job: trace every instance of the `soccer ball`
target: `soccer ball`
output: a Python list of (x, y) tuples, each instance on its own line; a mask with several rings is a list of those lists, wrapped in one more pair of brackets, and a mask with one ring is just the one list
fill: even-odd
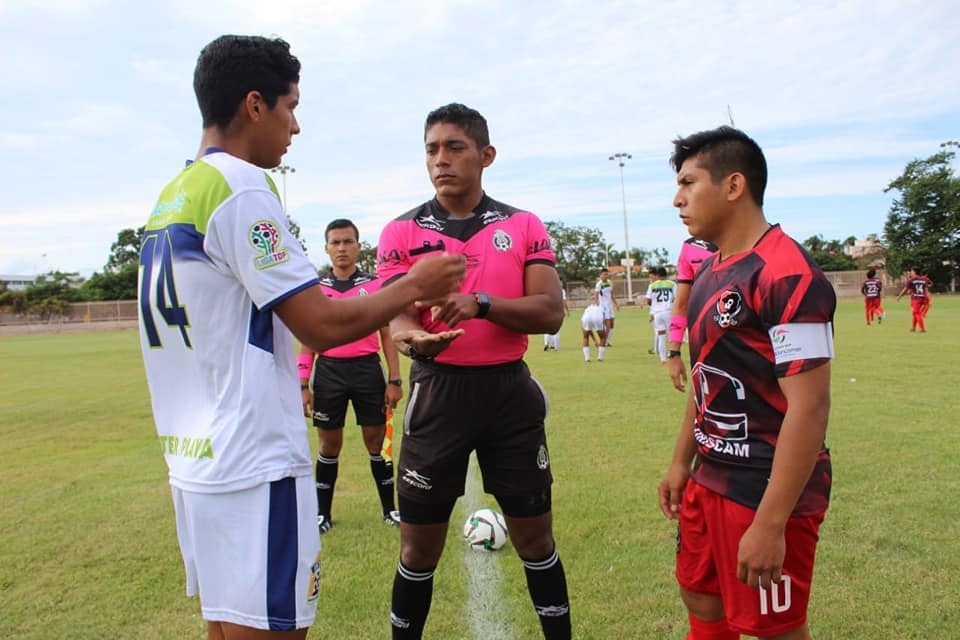
[(505, 544), (508, 536), (506, 524), (502, 515), (494, 510), (485, 508), (476, 511), (469, 515), (464, 525), (463, 535), (469, 546), (474, 549), (492, 551), (499, 549)]

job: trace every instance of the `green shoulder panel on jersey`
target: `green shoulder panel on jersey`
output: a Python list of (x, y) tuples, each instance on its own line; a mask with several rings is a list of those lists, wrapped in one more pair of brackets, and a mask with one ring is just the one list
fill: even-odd
[(674, 288), (675, 284), (672, 280), (660, 280), (654, 282), (650, 284), (651, 289), (655, 289)]
[[(146, 230), (162, 229), (171, 224), (192, 224), (201, 234), (205, 234), (208, 222), (212, 214), (233, 192), (227, 181), (218, 169), (204, 162), (194, 162), (188, 166), (171, 182), (162, 191), (146, 225)], [(267, 176), (267, 182), (275, 193), (277, 188)]]

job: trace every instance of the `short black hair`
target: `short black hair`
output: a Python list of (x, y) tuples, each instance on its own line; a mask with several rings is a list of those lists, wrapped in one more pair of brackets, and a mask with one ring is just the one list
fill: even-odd
[(661, 266), (656, 269), (656, 271), (658, 276), (661, 277), (666, 277), (667, 275), (667, 271), (665, 267)]
[(868, 278), (872, 278), (876, 275), (876, 271), (873, 269), (869, 269), (866, 274)]
[(193, 84), (205, 129), (213, 125), (223, 130), (230, 124), (239, 106), (251, 91), (258, 91), (266, 104), (271, 110), (276, 105), (278, 96), (290, 94), (292, 84), (299, 83), (300, 61), (290, 53), (290, 44), (279, 38), (270, 39), (258, 36), (222, 35), (202, 48), (195, 68)]
[(461, 128), (476, 144), (481, 149), (490, 145), (489, 133), (486, 119), (476, 110), (459, 103), (452, 103), (433, 110), (427, 115), (424, 128), (424, 135), (433, 126), (439, 123), (452, 124)]
[(691, 157), (697, 156), (701, 166), (709, 172), (714, 183), (718, 183), (732, 173), (739, 172), (745, 176), (749, 193), (758, 206), (762, 207), (767, 180), (767, 167), (764, 155), (759, 145), (744, 132), (729, 126), (722, 126), (715, 129), (703, 131), (673, 140), (674, 150), (669, 162), (678, 174), (684, 162)]
[(335, 219), (328, 224), (325, 230), (325, 244), (327, 241), (329, 232), (334, 229), (351, 228), (354, 230), (355, 239), (359, 241), (359, 231), (355, 224), (350, 219)]

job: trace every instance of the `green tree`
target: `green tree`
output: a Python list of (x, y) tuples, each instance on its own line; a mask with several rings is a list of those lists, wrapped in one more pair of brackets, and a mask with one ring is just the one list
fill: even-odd
[(130, 265), (137, 265), (139, 261), (139, 255), (145, 228), (142, 226), (136, 229), (127, 228), (120, 231), (115, 242), (111, 246), (111, 252), (105, 267), (106, 272), (118, 272)]
[(123, 300), (136, 299), (140, 249), (145, 231), (145, 226), (135, 229), (127, 228), (120, 231), (115, 242), (111, 246), (111, 251), (102, 273), (96, 272), (81, 286), (80, 295), (84, 300)]
[(904, 273), (912, 267), (919, 267), (932, 279), (936, 286), (953, 288), (960, 270), (960, 180), (953, 168), (956, 147), (960, 146), (957, 141), (949, 141), (940, 145), (943, 150), (923, 159), (915, 159), (909, 162), (901, 175), (889, 183), (884, 192), (896, 191), (898, 195), (892, 204), (884, 229), (884, 236), (887, 249), (887, 271), (892, 274)]
[(597, 229), (580, 226), (570, 227), (560, 221), (548, 221), (544, 224), (551, 237), (557, 260), (557, 269), (562, 280), (569, 281), (586, 281), (596, 277), (598, 270), (603, 264), (605, 256), (609, 255), (609, 259), (613, 261), (614, 253), (606, 243), (602, 233)]
[(71, 273), (52, 271), (47, 274), (40, 275), (24, 290), (24, 309), (27, 314), (37, 316), (48, 321), (56, 317), (62, 317), (69, 309), (70, 303), (83, 299), (79, 289), (75, 285), (80, 279), (79, 273)]
[(845, 247), (852, 246), (857, 238), (851, 236), (844, 240), (825, 240), (821, 234), (807, 238), (802, 244), (823, 271), (846, 271), (859, 269), (856, 261), (844, 251)]

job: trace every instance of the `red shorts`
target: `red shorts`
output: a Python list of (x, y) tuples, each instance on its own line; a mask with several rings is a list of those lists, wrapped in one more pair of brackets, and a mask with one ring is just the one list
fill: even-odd
[(823, 520), (823, 515), (790, 518), (785, 533), (786, 549), (781, 582), (768, 590), (749, 587), (737, 579), (737, 559), (740, 539), (754, 519), (755, 510), (736, 503), (690, 480), (685, 489), (679, 522), (676, 576), (681, 588), (692, 592), (719, 596), (722, 600), (729, 628), (745, 635), (764, 637), (778, 635), (803, 625), (806, 621), (819, 527)]

